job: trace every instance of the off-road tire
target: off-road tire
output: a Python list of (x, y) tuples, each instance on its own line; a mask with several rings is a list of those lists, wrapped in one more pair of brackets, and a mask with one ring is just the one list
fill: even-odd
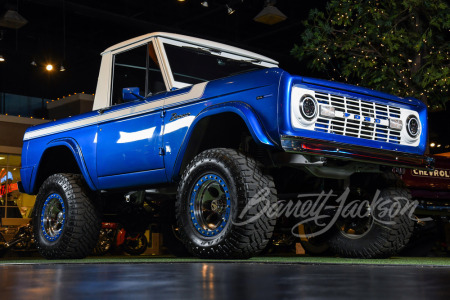
[[(99, 212), (92, 198), (90, 199), (88, 195), (90, 191), (85, 185), (82, 179), (81, 175), (60, 173), (52, 175), (46, 179), (40, 188), (36, 199), (35, 208), (33, 212), (34, 235), (36, 240), (36, 246), (40, 254), (49, 259), (83, 258), (90, 254), (94, 248), (97, 242), (101, 225)], [(45, 226), (43, 221), (45, 210), (44, 206), (50, 197), (55, 197), (60, 200), (64, 207), (65, 212), (61, 218), (62, 225), (59, 233), (54, 236), (46, 234)]]
[[(179, 184), (176, 205), (176, 216), (181, 239), (189, 252), (198, 257), (205, 258), (249, 258), (258, 254), (267, 246), (272, 235), (276, 221), (276, 215), (264, 213), (264, 209), (275, 208), (277, 199), (275, 186), (271, 177), (263, 174), (260, 167), (256, 161), (233, 149), (217, 148), (204, 151), (194, 158), (186, 168)], [(223, 227), (219, 233), (213, 232), (214, 236), (204, 236), (203, 229), (193, 223), (192, 210), (193, 195), (196, 187), (205, 175), (214, 177), (222, 183), (229, 199), (227, 207), (229, 214), (224, 213), (229, 219), (222, 223)], [(257, 205), (246, 206), (253, 197), (259, 197), (262, 191), (263, 196)]]
[[(397, 254), (408, 242), (412, 234), (414, 227), (414, 222), (408, 213), (389, 215), (389, 213), (383, 213), (383, 208), (385, 212), (395, 205), (405, 207), (411, 198), (409, 191), (404, 187), (401, 181), (390, 178), (390, 186), (380, 190), (380, 197), (386, 201), (382, 208), (376, 208), (371, 214), (376, 217), (373, 221), (372, 225), (365, 234), (360, 237), (350, 238), (338, 229), (331, 237), (329, 241), (330, 248), (337, 254), (344, 257), (359, 258), (386, 258)], [(390, 222), (390, 224), (385, 223)]]

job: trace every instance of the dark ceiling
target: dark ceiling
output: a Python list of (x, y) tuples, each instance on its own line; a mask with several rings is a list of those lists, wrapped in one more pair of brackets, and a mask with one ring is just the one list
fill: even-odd
[[(315, 7), (323, 10), (326, 0), (315, 1), (283, 0), (276, 1), (276, 6), (288, 17), (285, 21), (272, 25), (266, 25), (252, 20), (263, 8), (266, 0), (210, 0), (207, 8), (200, 5), (201, 0), (186, 0), (182, 2), (175, 0), (117, 0), (111, 1), (73, 0), (2, 0), (0, 7), (0, 17), (9, 9), (17, 10), (29, 23), (19, 29), (0, 27), (4, 34), (0, 44), (0, 52), (7, 60), (0, 64), (0, 92), (5, 92), (51, 99), (76, 92), (94, 93), (100, 64), (100, 53), (108, 47), (121, 41), (151, 32), (160, 31), (184, 34), (208, 39), (229, 44), (250, 50), (277, 59), (285, 70), (293, 73), (304, 74), (308, 72), (304, 66), (290, 56), (289, 52), (295, 42), (300, 42), (299, 36), (303, 28), (302, 22), (308, 15), (309, 10)], [(56, 70), (52, 72), (44, 71), (45, 63), (54, 63)], [(227, 15), (226, 3), (237, 9), (233, 15)], [(62, 63), (66, 69), (65, 73), (57, 71)], [(37, 66), (30, 65), (33, 60), (37, 61)]]

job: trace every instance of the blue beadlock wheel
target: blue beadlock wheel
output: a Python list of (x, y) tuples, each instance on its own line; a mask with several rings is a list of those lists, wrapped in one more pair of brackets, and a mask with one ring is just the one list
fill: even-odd
[(217, 174), (209, 173), (209, 174), (202, 175), (193, 188), (190, 199), (189, 206), (192, 224), (197, 232), (204, 237), (214, 237), (221, 233), (226, 227), (229, 222), (230, 218), (231, 202), (229, 190), (225, 181), (219, 176)]
[(61, 196), (57, 193), (53, 193), (48, 196), (45, 201), (42, 208), (41, 217), (41, 228), (43, 235), (46, 240), (51, 242), (55, 241), (60, 237), (65, 225), (66, 219), (66, 210), (64, 202)]
[(77, 174), (63, 173), (58, 173), (50, 176), (43, 182), (36, 197), (36, 201), (33, 213), (33, 231), (36, 247), (41, 255), (49, 259), (78, 258), (83, 258), (90, 254), (98, 241), (101, 224), (99, 211), (95, 200), (95, 196), (86, 185), (81, 175)]
[[(233, 149), (219, 148), (206, 150), (195, 156), (185, 169), (179, 184), (175, 206), (175, 210), (180, 239), (191, 254), (203, 258), (219, 258), (223, 259), (236, 258), (248, 258), (261, 252), (268, 244), (272, 235), (276, 220), (274, 215), (260, 213), (264, 207), (263, 202), (273, 208), (276, 204), (276, 192), (272, 178), (263, 174), (256, 161)], [(262, 202), (252, 201), (260, 198)]]

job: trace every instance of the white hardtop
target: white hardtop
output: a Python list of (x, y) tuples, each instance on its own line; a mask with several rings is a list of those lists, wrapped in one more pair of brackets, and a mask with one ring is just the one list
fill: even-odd
[(235, 47), (220, 43), (198, 38), (177, 34), (161, 32), (156, 32), (148, 34), (133, 38), (125, 41), (112, 46), (106, 49), (101, 55), (129, 46), (133, 44), (139, 44), (156, 37), (161, 37), (178, 41), (189, 43), (203, 47), (216, 49), (235, 54), (240, 55), (251, 58), (278, 65), (278, 62), (272, 59), (262, 55)]

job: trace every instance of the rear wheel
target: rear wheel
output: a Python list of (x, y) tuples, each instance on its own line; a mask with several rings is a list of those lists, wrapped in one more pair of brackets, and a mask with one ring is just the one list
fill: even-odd
[(256, 161), (232, 149), (219, 148), (204, 151), (192, 160), (184, 172), (178, 190), (176, 206), (176, 216), (181, 239), (189, 251), (196, 256), (206, 258), (248, 258), (261, 252), (267, 245), (272, 235), (277, 217), (264, 212), (271, 208), (275, 208), (276, 202), (276, 192), (272, 178), (263, 174)]
[(37, 248), (41, 255), (49, 259), (64, 258), (82, 258), (90, 254), (95, 246), (99, 235), (100, 225), (100, 219), (98, 211), (92, 200), (88, 196), (88, 190), (85, 186), (80, 175), (72, 174), (54, 174), (45, 180), (40, 188), (33, 213), (34, 234)]
[(370, 205), (366, 208), (368, 213), (362, 218), (343, 218), (337, 221), (335, 234), (330, 238), (329, 243), (332, 250), (341, 256), (359, 258), (385, 258), (397, 254), (408, 242), (411, 236), (414, 226), (414, 222), (409, 215), (404, 209), (409, 203), (410, 199), (410, 194), (405, 188), (393, 186), (379, 190), (381, 191), (376, 206)]

